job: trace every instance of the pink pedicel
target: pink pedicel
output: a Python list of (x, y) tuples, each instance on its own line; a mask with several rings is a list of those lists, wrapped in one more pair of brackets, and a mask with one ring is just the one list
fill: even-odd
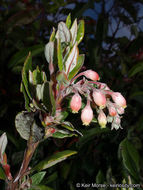
[(73, 113), (78, 113), (78, 112), (80, 109), (82, 104), (81, 97), (78, 93), (77, 93), (73, 95), (70, 103), (70, 107)]
[(125, 98), (120, 94), (122, 93), (117, 92), (113, 92), (111, 96), (112, 96), (113, 101), (119, 106), (124, 108), (128, 107), (126, 106), (126, 102)]
[(89, 102), (88, 102), (84, 109), (82, 111), (81, 115), (81, 119), (83, 123), (83, 125), (88, 126), (92, 120), (93, 118), (93, 110), (92, 110)]
[(107, 123), (107, 119), (105, 114), (102, 109), (101, 111), (100, 109), (100, 112), (98, 116), (98, 122), (101, 127), (101, 128), (105, 128)]
[(105, 107), (106, 107), (106, 98), (104, 94), (99, 90), (95, 90), (93, 93), (93, 98), (95, 103), (102, 109)]
[(90, 80), (96, 81), (100, 79), (98, 73), (92, 70), (88, 70), (84, 72), (83, 71), (83, 75), (87, 77), (88, 79), (92, 79)]

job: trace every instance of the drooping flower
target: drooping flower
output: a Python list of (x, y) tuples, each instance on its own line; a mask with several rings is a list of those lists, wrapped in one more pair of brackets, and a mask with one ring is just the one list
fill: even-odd
[(115, 128), (117, 131), (120, 127), (121, 129), (121, 119), (119, 115), (118, 115), (114, 117), (112, 124), (111, 130), (113, 130)]
[(70, 108), (71, 108), (73, 113), (78, 113), (78, 112), (80, 109), (82, 104), (81, 97), (78, 93), (77, 93), (73, 95), (70, 103)]
[(120, 94), (122, 93), (117, 92), (113, 92), (111, 96), (112, 96), (113, 101), (119, 106), (125, 108), (126, 108), (126, 102), (125, 98)]
[(106, 98), (104, 94), (99, 90), (95, 90), (93, 93), (93, 97), (94, 101), (101, 109), (105, 107), (106, 105)]
[(88, 100), (87, 104), (82, 111), (81, 115), (81, 119), (83, 123), (83, 125), (84, 125), (88, 126), (92, 120), (93, 118), (93, 110), (91, 108), (90, 103)]
[(117, 113), (116, 109), (114, 105), (115, 104), (109, 104), (108, 107), (109, 115), (111, 116), (115, 116)]
[(124, 114), (124, 108), (122, 107), (118, 107), (117, 110), (118, 114), (120, 114), (120, 115)]
[(98, 73), (92, 70), (88, 70), (82, 73), (84, 73), (84, 77), (85, 76), (90, 79), (94, 81), (96, 81), (100, 79)]
[(107, 118), (104, 112), (102, 111), (104, 110), (100, 110), (99, 114), (97, 120), (98, 118), (98, 122), (101, 127), (101, 128), (105, 128), (107, 123)]

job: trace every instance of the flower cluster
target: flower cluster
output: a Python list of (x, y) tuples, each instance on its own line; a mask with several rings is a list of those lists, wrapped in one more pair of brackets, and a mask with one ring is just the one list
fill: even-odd
[[(97, 82), (99, 80), (99, 76), (96, 72), (91, 70), (87, 70), (87, 71), (81, 73), (74, 77), (71, 82), (73, 88), (74, 94), (71, 99), (70, 106), (71, 109), (73, 113), (78, 113), (82, 106), (82, 98), (80, 97), (84, 96), (87, 98), (87, 102), (86, 106), (82, 109), (81, 114), (81, 119), (83, 123), (83, 125), (89, 125), (92, 121), (94, 117), (93, 111), (92, 108), (95, 108), (97, 114), (97, 118), (98, 122), (101, 127), (101, 128), (105, 128), (107, 123), (112, 123), (112, 128), (110, 129), (117, 129), (121, 128), (121, 116), (124, 112), (124, 110), (126, 107), (126, 101), (124, 97), (118, 92), (113, 92), (105, 83)], [(86, 76), (82, 79), (75, 83), (76, 79), (80, 77), (81, 76)]]

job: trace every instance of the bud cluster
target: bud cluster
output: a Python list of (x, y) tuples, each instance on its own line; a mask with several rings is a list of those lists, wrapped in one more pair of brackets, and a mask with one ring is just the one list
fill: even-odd
[[(87, 71), (81, 73), (76, 76), (72, 79), (72, 85), (73, 91), (77, 92), (72, 96), (70, 104), (70, 107), (73, 113), (78, 113), (82, 106), (82, 98), (80, 97), (84, 96), (87, 98), (87, 102), (86, 106), (82, 109), (81, 114), (81, 119), (83, 123), (83, 125), (89, 125), (92, 121), (94, 117), (93, 111), (94, 107), (97, 114), (97, 120), (101, 128), (105, 128), (107, 123), (111, 123), (111, 129), (117, 129), (121, 128), (121, 116), (124, 112), (124, 110), (126, 107), (126, 101), (124, 97), (118, 92), (113, 92), (105, 83), (97, 82), (98, 79), (99, 81), (99, 77), (98, 73), (91, 70), (87, 70)], [(77, 82), (75, 82), (75, 81), (78, 77), (83, 76), (87, 77)], [(93, 106), (91, 108), (91, 105), (95, 105)]]

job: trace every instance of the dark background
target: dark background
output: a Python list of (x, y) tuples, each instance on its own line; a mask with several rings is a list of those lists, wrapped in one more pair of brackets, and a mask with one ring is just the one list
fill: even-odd
[[(47, 63), (44, 56), (44, 46), (48, 41), (53, 25), (56, 29), (58, 21), (65, 20), (67, 15), (71, 12), (72, 22), (76, 18), (85, 20), (85, 35), (84, 39), (80, 45), (80, 53), (86, 54), (85, 63), (85, 67), (97, 71), (101, 77), (101, 81), (107, 83), (112, 90), (121, 92), (127, 100), (127, 106), (125, 114), (122, 119), (122, 130), (114, 131), (108, 130), (104, 133), (100, 130), (98, 124), (94, 123), (87, 129), (81, 125), (80, 114), (76, 116), (70, 115), (70, 120), (78, 128), (83, 130), (84, 138), (73, 138), (61, 140), (47, 140), (40, 145), (35, 154), (31, 162), (32, 167), (41, 160), (57, 151), (69, 149), (78, 151), (77, 155), (47, 170), (47, 174), (42, 183), (54, 189), (65, 189), (73, 190), (77, 189), (76, 183), (118, 183), (123, 183), (123, 181), (128, 184), (130, 180), (134, 184), (143, 184), (143, 153), (142, 149), (143, 137), (143, 115), (142, 111), (143, 105), (143, 0), (59, 0), (39, 0), (35, 1), (31, 0), (1, 0), (0, 7), (0, 127), (0, 133), (6, 132), (8, 136), (8, 145), (6, 151), (8, 158), (8, 162), (11, 166), (11, 171), (14, 175), (20, 166), (23, 156), (24, 149), (26, 148), (26, 141), (21, 139), (15, 128), (14, 120), (16, 115), (19, 111), (24, 110), (24, 100), (23, 96), (20, 92), (21, 71), (25, 58), (30, 50), (33, 56), (33, 62), (41, 66)], [(131, 145), (124, 144), (123, 148), (120, 144), (126, 137)], [(0, 180), (0, 187), (4, 189), (4, 183)], [(110, 129), (110, 124), (106, 127)], [(124, 151), (121, 151), (122, 147)]]

